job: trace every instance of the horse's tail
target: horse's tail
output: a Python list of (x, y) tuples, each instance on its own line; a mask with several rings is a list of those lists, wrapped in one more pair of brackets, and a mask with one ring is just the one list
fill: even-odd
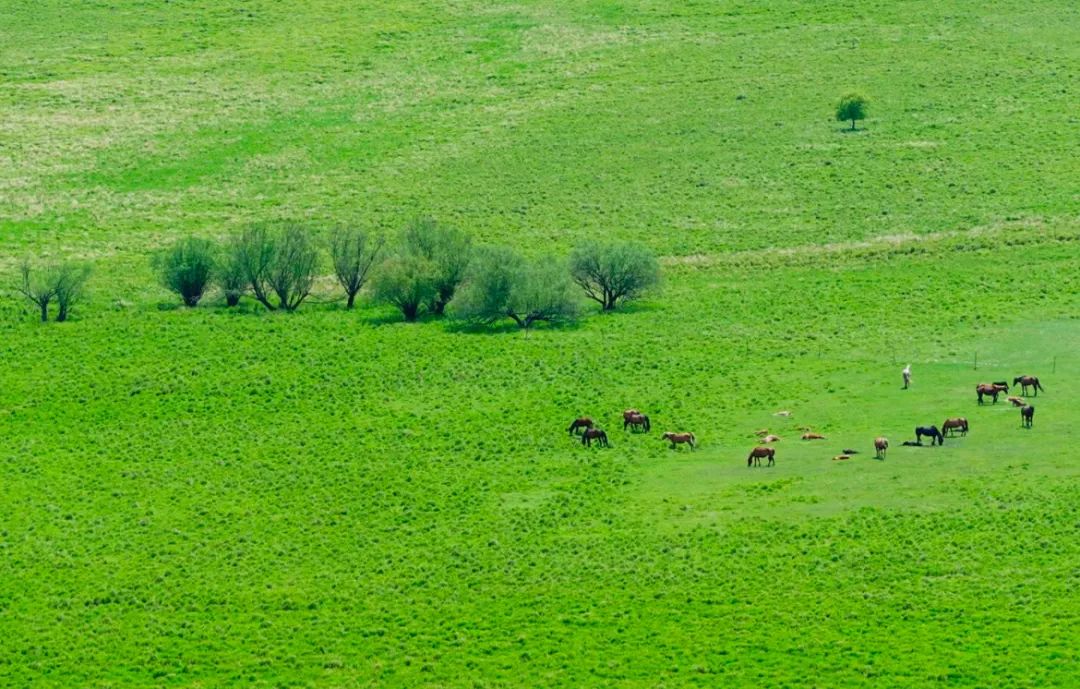
[(646, 432), (650, 431), (651, 429), (651, 425), (649, 417), (647, 415), (643, 415), (644, 421), (644, 427)]
[(567, 429), (568, 433), (572, 433), (575, 428), (577, 424), (576, 420), (572, 422), (571, 423)]
[(690, 438), (690, 443), (692, 447), (696, 447), (696, 438), (692, 432), (688, 434)]
[(584, 446), (588, 444), (588, 433), (583, 433), (582, 435), (581, 442)]
[(1039, 378), (1035, 378), (1035, 386), (1038, 390), (1043, 391), (1044, 391), (1044, 389), (1038, 379)]

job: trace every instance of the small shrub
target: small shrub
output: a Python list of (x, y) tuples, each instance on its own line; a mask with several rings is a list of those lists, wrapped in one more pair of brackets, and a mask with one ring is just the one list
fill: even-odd
[(186, 306), (193, 307), (197, 305), (211, 281), (215, 266), (214, 246), (209, 240), (191, 237), (180, 240), (155, 258), (155, 263), (161, 284), (167, 289), (179, 295)]
[(371, 279), (376, 300), (393, 305), (401, 311), (406, 322), (415, 322), (423, 309), (433, 301), (437, 294), (434, 278), (434, 268), (429, 260), (417, 255), (408, 253), (398, 253), (385, 260)]

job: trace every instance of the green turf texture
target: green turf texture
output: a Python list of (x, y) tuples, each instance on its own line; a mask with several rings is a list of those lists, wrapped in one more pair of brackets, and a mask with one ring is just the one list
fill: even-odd
[[(0, 687), (1076, 687), (1080, 642), (1080, 411), (1080, 142), (1077, 109), (1080, 9), (1072, 2), (412, 2), (0, 2), (0, 645)], [(155, 285), (149, 255), (184, 234), (221, 238), (255, 220), (295, 219), (320, 227), (347, 222), (390, 233), (421, 212), (530, 255), (567, 252), (582, 239), (629, 239), (652, 247), (664, 265), (664, 287), (626, 309), (567, 327), (469, 332), (435, 319), (412, 325), (366, 299), (346, 313), (326, 282), (296, 314), (266, 314), (252, 302), (228, 312), (215, 295), (192, 311)], [(9, 288), (24, 256), (92, 260), (90, 292), (68, 323), (41, 325)], [(1010, 405), (976, 405), (974, 384), (1026, 374), (1044, 380), (1030, 431)], [(966, 415), (972, 432), (935, 448), (901, 448), (915, 428)], [(870, 117), (852, 134), (832, 118), (836, 99), (851, 89), (871, 96)], [(614, 447), (587, 452), (564, 429), (580, 413), (600, 418)], [(780, 435), (775, 468), (748, 469), (744, 459), (763, 427)], [(651, 435), (622, 433), (620, 412), (631, 405), (651, 414)], [(695, 432), (699, 451), (670, 451), (658, 436), (666, 430)], [(893, 443), (885, 462), (872, 459), (876, 435)], [(828, 440), (801, 443), (798, 426), (811, 426)], [(901, 391), (900, 368), (911, 363), (914, 387)], [(849, 462), (830, 459), (847, 447), (861, 450)]]

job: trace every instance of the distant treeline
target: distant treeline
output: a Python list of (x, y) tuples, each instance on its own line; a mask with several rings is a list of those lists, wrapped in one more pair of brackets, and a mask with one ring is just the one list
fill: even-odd
[[(647, 248), (631, 242), (589, 242), (576, 247), (567, 259), (550, 256), (527, 258), (506, 246), (476, 246), (467, 234), (427, 218), (419, 218), (390, 238), (353, 226), (340, 226), (322, 233), (305, 224), (290, 222), (253, 224), (222, 242), (196, 237), (184, 237), (153, 257), (153, 268), (161, 284), (192, 308), (217, 289), (229, 308), (249, 297), (269, 310), (295, 311), (308, 299), (318, 279), (330, 272), (346, 308), (353, 309), (360, 291), (367, 289), (375, 302), (393, 305), (410, 322), (425, 314), (446, 315), (469, 323), (489, 325), (507, 319), (526, 329), (539, 322), (558, 323), (577, 319), (583, 295), (607, 311), (657, 285), (660, 271), (656, 257)], [(52, 301), (60, 306), (55, 320), (65, 320), (71, 305), (81, 294), (90, 270), (82, 265), (35, 266), (25, 262), (17, 289), (39, 308), (42, 321), (48, 320)]]

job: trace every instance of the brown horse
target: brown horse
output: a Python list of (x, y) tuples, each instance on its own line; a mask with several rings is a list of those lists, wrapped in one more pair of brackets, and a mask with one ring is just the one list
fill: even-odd
[(1031, 428), (1033, 424), (1033, 418), (1035, 410), (1034, 405), (1026, 405), (1020, 409), (1021, 415), (1022, 427)]
[(593, 428), (595, 424), (591, 417), (578, 417), (570, 425), (567, 432), (571, 435), (575, 434), (580, 429), (589, 429)]
[(810, 432), (802, 434), (801, 439), (804, 440), (821, 440), (826, 439), (824, 435)]
[(1010, 396), (1006, 399), (1016, 407), (1023, 407), (1026, 403), (1024, 399), (1020, 397), (1016, 396)]
[(751, 451), (748, 457), (748, 467), (755, 466), (760, 466), (760, 460), (763, 456), (768, 458), (767, 466), (771, 466), (775, 464), (775, 449), (770, 447), (758, 446)]
[(766, 443), (771, 443), (780, 441), (781, 439), (779, 436), (770, 434), (771, 435), (764, 436), (761, 440), (761, 442)]
[(639, 410), (631, 408), (624, 410), (623, 415), (624, 421), (628, 420), (628, 419), (641, 413)]
[(962, 417), (948, 418), (943, 422), (941, 430), (946, 434), (955, 434), (955, 430), (959, 430), (964, 437), (968, 433), (969, 427), (967, 419)]
[(582, 435), (582, 444), (588, 447), (591, 447), (592, 441), (596, 440), (601, 447), (610, 447), (610, 446), (606, 432), (600, 429), (594, 428), (587, 428)]
[(641, 428), (645, 433), (651, 430), (651, 424), (648, 416), (640, 413), (631, 415), (628, 417), (624, 415), (624, 431), (629, 427), (635, 431)]
[(887, 438), (883, 437), (878, 437), (874, 440), (874, 444), (876, 452), (875, 456), (876, 458), (885, 459), (887, 450), (889, 445)]
[(1034, 391), (1034, 396), (1037, 396), (1039, 391), (1044, 390), (1039, 381), (1038, 377), (1032, 376), (1021, 376), (1014, 378), (1013, 384), (1014, 386), (1018, 384), (1022, 386), (1022, 394), (1026, 396), (1028, 387), (1032, 387)]
[(671, 449), (675, 449), (677, 444), (688, 444), (691, 450), (696, 449), (696, 439), (693, 433), (680, 433), (666, 432), (662, 435), (662, 439), (667, 440), (671, 442)]
[(1008, 393), (1008, 386), (1003, 384), (995, 383), (981, 383), (976, 388), (978, 399), (978, 403), (983, 405), (983, 397), (988, 396), (992, 397), (993, 403), (997, 403), (999, 394), (1003, 392)]

